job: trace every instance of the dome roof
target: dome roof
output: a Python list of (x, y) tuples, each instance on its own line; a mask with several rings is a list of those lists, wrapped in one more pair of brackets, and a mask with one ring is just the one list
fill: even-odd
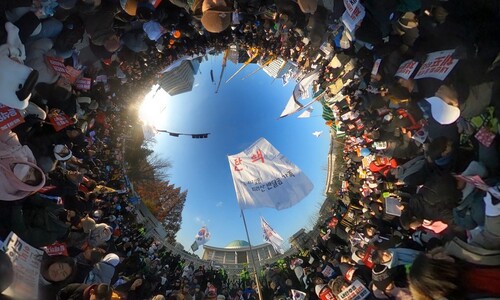
[(250, 245), (247, 241), (241, 240), (234, 240), (225, 246), (225, 248), (236, 249), (236, 248), (240, 248), (249, 247)]

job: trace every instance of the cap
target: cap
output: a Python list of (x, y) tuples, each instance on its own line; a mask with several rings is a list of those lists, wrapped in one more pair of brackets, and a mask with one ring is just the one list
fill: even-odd
[(383, 265), (376, 265), (372, 270), (372, 279), (373, 283), (379, 290), (384, 291), (390, 283), (394, 282), (393, 281), (390, 271), (388, 267)]
[(432, 97), (424, 99), (431, 105), (431, 113), (433, 118), (439, 123), (443, 125), (447, 125), (452, 123), (456, 121), (460, 116), (460, 110), (458, 107), (452, 106), (444, 102), (445, 101), (438, 97)]

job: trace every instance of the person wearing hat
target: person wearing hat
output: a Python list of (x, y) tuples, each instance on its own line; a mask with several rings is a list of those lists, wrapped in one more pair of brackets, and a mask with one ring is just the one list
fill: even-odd
[(206, 31), (213, 33), (218, 33), (223, 31), (229, 27), (231, 22), (231, 14), (233, 11), (232, 7), (224, 0), (204, 0), (202, 4), (202, 13), (201, 22)]
[(390, 269), (386, 266), (380, 265), (375, 265), (372, 271), (372, 284), (371, 288), (374, 295), (377, 299), (384, 299), (407, 300), (413, 299), (409, 290), (406, 286), (400, 287), (395, 283), (396, 276), (403, 278), (403, 284), (405, 281), (405, 272), (404, 268)]

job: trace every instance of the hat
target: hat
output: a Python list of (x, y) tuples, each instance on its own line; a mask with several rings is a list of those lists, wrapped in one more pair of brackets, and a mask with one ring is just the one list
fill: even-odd
[(318, 4), (317, 1), (317, 0), (298, 0), (298, 2), (297, 2), (300, 8), (303, 13), (307, 13), (314, 14), (317, 9)]
[(393, 281), (392, 275), (388, 267), (383, 265), (376, 265), (372, 270), (372, 279), (373, 283), (379, 290), (384, 291), (390, 283), (394, 282)]
[(65, 145), (57, 144), (59, 145), (55, 145), (53, 151), (55, 158), (59, 161), (65, 161), (69, 160), (72, 156), (72, 151)]
[(424, 99), (431, 105), (431, 113), (433, 118), (439, 123), (443, 125), (447, 125), (453, 123), (459, 118), (460, 114), (460, 109), (457, 107), (449, 105), (442, 100), (441, 98), (437, 97), (432, 97)]
[(204, 12), (201, 21), (202, 24), (207, 31), (213, 33), (218, 33), (223, 31), (229, 27), (231, 20), (231, 9), (226, 7), (214, 7)]
[(412, 12), (407, 12), (401, 16), (398, 20), (394, 26), (394, 29), (400, 34), (404, 34), (405, 32), (418, 26), (418, 22), (416, 18), (416, 15)]

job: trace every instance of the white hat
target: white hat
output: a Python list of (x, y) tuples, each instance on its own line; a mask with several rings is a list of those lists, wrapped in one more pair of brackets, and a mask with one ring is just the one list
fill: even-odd
[[(59, 144), (54, 146), (53, 152), (55, 157), (58, 161), (65, 161), (69, 160), (72, 156), (72, 151), (68, 149), (66, 145), (63, 145)], [(65, 149), (65, 153), (63, 152)]]
[(442, 100), (441, 98), (437, 97), (432, 97), (424, 99), (431, 104), (431, 109), (432, 117), (439, 123), (443, 125), (447, 125), (453, 123), (459, 118), (460, 114), (460, 109), (457, 107), (449, 105)]

